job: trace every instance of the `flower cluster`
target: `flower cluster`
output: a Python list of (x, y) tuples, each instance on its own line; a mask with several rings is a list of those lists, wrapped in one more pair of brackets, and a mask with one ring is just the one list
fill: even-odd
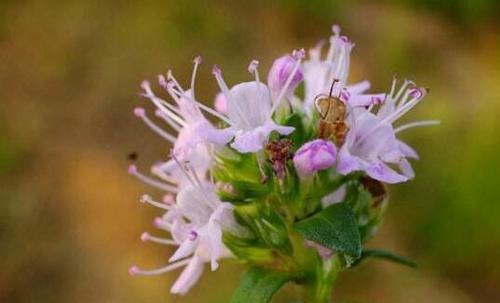
[[(237, 258), (251, 265), (290, 274), (296, 283), (321, 283), (310, 272), (336, 257), (344, 269), (356, 264), (361, 255), (361, 246), (377, 229), (387, 202), (385, 185), (409, 181), (415, 175), (408, 159), (418, 159), (417, 153), (398, 138), (400, 132), (410, 128), (438, 123), (428, 120), (395, 126), (399, 119), (424, 99), (427, 90), (410, 81), (394, 79), (388, 93), (369, 93), (370, 81), (348, 84), (350, 57), (354, 44), (335, 26), (325, 55), (322, 42), (308, 52), (297, 50), (276, 59), (269, 70), (266, 83), (261, 81), (258, 61), (252, 60), (247, 68), (253, 80), (229, 86), (217, 65), (211, 70), (219, 89), (213, 110), (195, 94), (196, 75), (202, 60), (196, 57), (189, 87), (183, 87), (170, 72), (158, 76), (158, 85), (172, 101), (167, 101), (154, 92), (148, 80), (142, 83), (142, 95), (155, 106), (155, 119), (150, 118), (143, 107), (136, 108), (133, 113), (159, 135), (173, 145), (167, 160), (151, 166), (151, 176), (139, 172), (135, 165), (129, 166), (129, 173), (163, 192), (164, 196), (158, 201), (144, 194), (139, 201), (158, 207), (164, 213), (153, 221), (156, 227), (171, 234), (170, 239), (143, 233), (141, 240), (177, 247), (166, 266), (151, 271), (132, 266), (129, 274), (159, 274), (183, 267), (183, 271), (170, 290), (175, 294), (185, 294), (199, 279), (207, 262), (212, 270), (218, 269), (220, 258)], [(310, 257), (305, 264), (303, 256), (305, 250)], [(318, 223), (320, 216), (331, 225)]]

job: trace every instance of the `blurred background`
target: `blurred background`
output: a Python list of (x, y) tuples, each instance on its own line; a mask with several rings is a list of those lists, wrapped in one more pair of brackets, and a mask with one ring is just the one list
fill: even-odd
[[(153, 231), (151, 220), (159, 213), (154, 209), (139, 205), (138, 196), (151, 190), (127, 175), (127, 153), (139, 152), (138, 166), (144, 170), (154, 161), (166, 157), (169, 146), (133, 117), (132, 108), (148, 103), (138, 97), (140, 82), (172, 68), (182, 81), (188, 81), (194, 56), (202, 55), (204, 59), (197, 87), (199, 95), (209, 104), (217, 91), (210, 72), (212, 64), (218, 63), (230, 83), (251, 79), (245, 68), (251, 59), (260, 59), (263, 74), (275, 58), (295, 48), (310, 47), (330, 34), (330, 26), (337, 22), (357, 45), (353, 52), (351, 80), (371, 79), (376, 91), (387, 90), (394, 73), (431, 88), (431, 93), (407, 119), (442, 119), (442, 126), (406, 132), (403, 137), (420, 152), (421, 160), (415, 163), (417, 177), (414, 182), (391, 188), (392, 202), (387, 218), (372, 246), (391, 249), (418, 261), (421, 268), (414, 270), (373, 260), (342, 275), (334, 296), (344, 302), (500, 302), (500, 233), (499, 222), (500, 112), (500, 1), (493, 0), (328, 1), (324, 0), (228, 1), (40, 1), (0, 0), (0, 302), (227, 302), (243, 268), (229, 261), (224, 262), (218, 272), (206, 272), (200, 284), (184, 297), (174, 297), (167, 293), (177, 273), (152, 277), (128, 277), (127, 270), (132, 263), (148, 268), (164, 265), (169, 251), (162, 247), (140, 242), (139, 237), (143, 230)], [(288, 287), (276, 297), (276, 302), (288, 302), (293, 296), (294, 287)]]

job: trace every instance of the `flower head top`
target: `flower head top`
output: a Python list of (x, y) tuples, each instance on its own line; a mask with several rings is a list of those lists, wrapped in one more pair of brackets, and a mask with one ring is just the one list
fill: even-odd
[[(418, 159), (417, 153), (397, 137), (401, 131), (415, 127), (437, 124), (432, 120), (418, 121), (395, 126), (399, 119), (422, 101), (428, 91), (407, 80), (399, 87), (395, 78), (389, 93), (367, 94), (370, 84), (367, 80), (348, 85), (350, 55), (354, 45), (347, 37), (340, 35), (340, 27), (334, 26), (326, 55), (322, 56), (322, 42), (310, 51), (307, 60), (303, 50), (294, 51), (275, 60), (270, 68), (266, 83), (261, 82), (258, 61), (253, 59), (247, 67), (253, 80), (228, 86), (219, 68), (214, 66), (212, 72), (219, 89), (213, 110), (195, 94), (196, 75), (201, 62), (201, 57), (196, 57), (189, 88), (184, 88), (170, 71), (158, 77), (158, 84), (172, 100), (168, 102), (155, 94), (149, 81), (142, 82), (142, 95), (156, 107), (156, 118), (150, 118), (143, 107), (136, 108), (133, 113), (171, 145), (171, 152), (166, 160), (153, 164), (150, 176), (140, 172), (135, 163), (129, 166), (129, 173), (160, 191), (164, 195), (161, 202), (148, 195), (142, 196), (140, 201), (158, 207), (163, 213), (153, 221), (156, 227), (171, 234), (167, 239), (144, 233), (141, 240), (177, 247), (166, 266), (152, 270), (142, 270), (135, 266), (130, 268), (130, 274), (158, 274), (184, 268), (170, 292), (183, 295), (196, 284), (207, 264), (215, 271), (223, 258), (235, 258), (248, 264), (278, 271), (298, 283), (317, 283), (307, 275), (314, 274), (319, 280), (330, 275), (332, 270), (346, 269), (361, 257), (362, 245), (378, 229), (387, 199), (385, 185), (409, 181), (415, 174), (408, 159)], [(303, 99), (294, 90), (303, 83), (305, 92)], [(329, 295), (323, 288), (309, 293)], [(159, 120), (168, 127), (164, 128), (154, 120)], [(312, 254), (300, 250), (313, 250)]]

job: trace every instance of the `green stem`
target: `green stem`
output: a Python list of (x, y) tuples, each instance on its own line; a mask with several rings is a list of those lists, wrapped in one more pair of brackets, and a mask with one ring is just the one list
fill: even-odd
[(304, 290), (304, 303), (327, 303), (331, 302), (333, 286), (342, 267), (341, 263), (337, 255), (334, 256), (328, 259), (322, 259), (314, 249), (308, 248), (304, 245), (304, 239), (298, 234), (292, 233), (290, 236), (294, 250), (294, 254), (293, 258), (295, 265), (295, 271), (299, 279), (298, 283), (302, 285)]
[(341, 269), (341, 265), (339, 261), (337, 255), (329, 259), (320, 261), (317, 267), (316, 274), (316, 279), (314, 280), (313, 287), (314, 291), (312, 294), (311, 303), (326, 303), (331, 301), (333, 286)]

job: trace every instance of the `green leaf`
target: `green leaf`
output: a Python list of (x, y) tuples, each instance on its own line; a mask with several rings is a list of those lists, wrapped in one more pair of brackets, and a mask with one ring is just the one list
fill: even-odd
[(346, 254), (350, 260), (357, 260), (361, 255), (361, 240), (354, 213), (347, 203), (339, 203), (331, 206), (306, 219), (300, 221), (294, 225), (295, 230), (307, 239), (326, 247), (337, 252)]
[(356, 261), (353, 265), (357, 265), (359, 264), (363, 261), (368, 258), (378, 258), (410, 267), (415, 268), (417, 267), (417, 265), (414, 261), (402, 256), (400, 256), (396, 254), (389, 251), (377, 249), (364, 249), (362, 253), (361, 258)]
[(269, 302), (274, 294), (287, 282), (291, 280), (291, 276), (285, 273), (273, 272), (257, 267), (252, 267), (243, 276), (230, 302), (233, 303), (246, 303), (250, 302), (255, 303), (264, 303)]
[(290, 126), (295, 128), (294, 132), (292, 132), (288, 137), (291, 141), (292, 139), (293, 145), (295, 150), (299, 148), (306, 141), (307, 137), (306, 131), (303, 124), (302, 118), (298, 113), (294, 113), (286, 118), (286, 121), (282, 124), (285, 125)]

